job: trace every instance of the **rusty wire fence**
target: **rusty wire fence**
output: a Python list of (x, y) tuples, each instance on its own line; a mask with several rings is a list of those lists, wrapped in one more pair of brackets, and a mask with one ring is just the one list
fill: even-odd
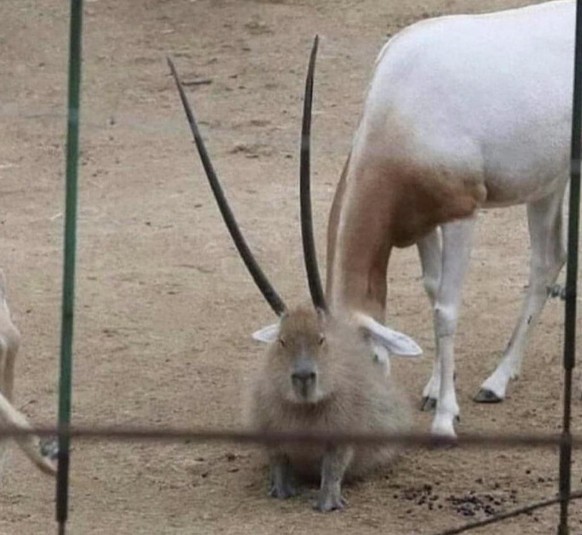
[[(511, 449), (515, 448), (538, 449), (555, 449), (564, 446), (565, 439), (571, 450), (582, 450), (582, 437), (576, 436), (565, 438), (563, 434), (531, 433), (476, 434), (472, 433), (462, 433), (455, 439), (423, 433), (382, 434), (360, 433), (317, 433), (263, 432), (194, 428), (131, 427), (123, 426), (64, 426), (60, 427), (37, 427), (31, 431), (18, 428), (7, 428), (0, 430), (0, 438), (15, 438), (32, 434), (47, 439), (57, 436), (77, 441), (87, 441), (173, 443), (188, 441), (188, 443), (232, 443), (240, 445), (256, 444), (266, 446), (288, 443), (311, 445), (348, 444), (356, 446), (389, 444), (411, 449), (429, 449), (445, 447), (453, 447), (461, 449)], [(528, 515), (538, 510), (582, 499), (582, 488), (565, 494), (559, 494), (503, 512), (493, 514), (485, 519), (470, 521), (448, 529), (434, 533), (434, 535), (453, 535), (496, 524), (523, 515)]]

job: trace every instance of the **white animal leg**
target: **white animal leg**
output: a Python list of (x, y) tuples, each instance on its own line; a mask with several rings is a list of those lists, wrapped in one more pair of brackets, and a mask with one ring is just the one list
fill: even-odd
[[(36, 435), (19, 436), (15, 439), (27, 457), (41, 469), (45, 473), (52, 475), (56, 474), (56, 467), (52, 460), (43, 454), (40, 440)], [(4, 395), (0, 393), (0, 422), (16, 429), (31, 430), (31, 427), (26, 418), (14, 408)]]
[(440, 368), (440, 382), (436, 410), (432, 426), (433, 434), (455, 437), (454, 421), (459, 415), (459, 408), (456, 397), (454, 382), (455, 367), (454, 358), (454, 338), (457, 325), (462, 286), (467, 271), (470, 255), (475, 224), (475, 218), (471, 218), (447, 224), (442, 226), (443, 237), (442, 270), (441, 280), (437, 294), (434, 309), (434, 324), (435, 328), (437, 357)]
[[(12, 404), (14, 385), (14, 374), (15, 360), (19, 345), (20, 335), (13, 325), (2, 325), (6, 339), (0, 334), (0, 426), (8, 426), (30, 431), (31, 427), (27, 420)], [(19, 446), (30, 460), (34, 463), (44, 472), (53, 476), (56, 472), (56, 466), (52, 459), (52, 452), (50, 457), (42, 451), (41, 442), (37, 436), (27, 435), (15, 438)], [(3, 439), (0, 443), (0, 472), (7, 459), (7, 441)], [(0, 319), (9, 320), (9, 313), (5, 303), (4, 304), (6, 317)]]
[[(442, 251), (438, 229), (435, 229), (428, 235), (422, 239), (417, 244), (422, 269), (423, 284), (431, 305), (434, 309), (435, 302), (441, 279), (442, 259)], [(432, 374), (428, 382), (424, 388), (422, 396), (421, 410), (428, 411), (435, 409), (440, 385), (440, 370), (439, 361), (435, 351)]]
[[(10, 399), (12, 395), (12, 384), (11, 375), (13, 372), (13, 362), (11, 367), (8, 361), (10, 358), (10, 352), (5, 350), (6, 346), (2, 343), (0, 343), (0, 398), (3, 392)], [(8, 439), (0, 440), (0, 474), (3, 474), (8, 458), (9, 451), (8, 448)]]
[(564, 189), (560, 190), (541, 200), (527, 205), (528, 221), (531, 244), (531, 252), (529, 285), (519, 318), (502, 359), (493, 374), (484, 382), (475, 398), (476, 402), (498, 402), (504, 399), (509, 381), (518, 377), (520, 372), (524, 349), (530, 332), (534, 328), (548, 297), (548, 289), (553, 286), (566, 259), (565, 241), (562, 228), (563, 224), (562, 204)]
[(422, 268), (423, 285), (432, 306), (434, 306), (441, 280), (442, 256), (442, 250), (440, 237), (438, 229), (434, 229), (432, 232), (417, 242), (417, 246)]

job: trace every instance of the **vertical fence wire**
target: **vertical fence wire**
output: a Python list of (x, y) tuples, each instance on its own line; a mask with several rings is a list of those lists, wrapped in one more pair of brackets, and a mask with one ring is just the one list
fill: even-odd
[[(74, 290), (76, 246), (77, 187), (79, 140), (79, 120), (81, 73), (82, 16), (83, 0), (71, 0), (70, 25), (67, 138), (66, 161), (66, 186), (65, 209), (64, 253), (60, 367), (59, 402), (58, 420), (60, 429), (68, 428), (70, 424), (72, 388), (72, 352), (74, 313)], [(59, 534), (64, 535), (68, 514), (69, 466), (70, 437), (62, 432), (59, 436), (58, 468), (56, 494), (56, 516)]]
[(557, 535), (569, 535), (568, 518), (569, 501), (571, 490), (571, 467), (572, 447), (571, 424), (572, 382), (573, 369), (575, 365), (578, 255), (579, 222), (580, 184), (580, 160), (582, 145), (582, 0), (577, 0), (576, 9), (576, 18), (572, 120), (569, 215), (568, 234), (568, 254), (566, 280), (565, 321), (564, 354), (563, 358), (564, 372), (564, 397), (562, 437), (559, 468), (560, 518)]

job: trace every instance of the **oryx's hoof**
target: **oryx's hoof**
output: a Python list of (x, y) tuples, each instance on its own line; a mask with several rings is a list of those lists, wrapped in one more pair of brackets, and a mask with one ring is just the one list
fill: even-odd
[(458, 446), (458, 440), (456, 434), (452, 435), (436, 434), (433, 433), (430, 449), (437, 450), (444, 450), (454, 448)]
[(503, 401), (503, 398), (501, 398), (491, 390), (481, 388), (477, 394), (474, 398), (474, 401), (478, 403), (498, 403)]
[(40, 443), (40, 451), (42, 456), (48, 459), (53, 460), (57, 460), (59, 450), (58, 445), (58, 440), (56, 437), (51, 439), (41, 440)]
[(430, 412), (435, 410), (437, 405), (437, 400), (434, 398), (430, 398), (432, 397), (424, 396), (421, 401), (420, 410), (424, 412)]

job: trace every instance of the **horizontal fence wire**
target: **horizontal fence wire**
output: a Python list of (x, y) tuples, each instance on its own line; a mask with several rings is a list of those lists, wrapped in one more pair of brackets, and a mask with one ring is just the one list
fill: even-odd
[[(112, 441), (122, 442), (126, 441), (197, 442), (235, 442), (243, 444), (257, 444), (268, 445), (285, 443), (374, 445), (393, 444), (409, 447), (427, 448), (451, 446), (466, 448), (482, 447), (499, 448), (549, 448), (561, 446), (563, 439), (561, 434), (494, 434), (461, 433), (455, 438), (434, 435), (426, 433), (374, 433), (330, 432), (271, 432), (240, 430), (239, 431), (203, 428), (165, 428), (130, 426), (112, 426), (77, 425), (73, 426), (41, 427), (26, 429), (9, 426), (0, 429), (0, 439), (15, 438), (30, 435), (45, 437), (61, 436), (83, 440)], [(573, 449), (582, 449), (582, 436), (572, 436), (570, 442)]]
[[(489, 434), (463, 433), (456, 438), (441, 437), (425, 433), (371, 433), (271, 432), (242, 430), (238, 431), (203, 428), (178, 428), (135, 426), (116, 426), (77, 425), (73, 426), (43, 427), (24, 429), (11, 426), (0, 429), (0, 439), (17, 438), (33, 434), (45, 438), (52, 438), (58, 435), (78, 440), (120, 442), (185, 442), (189, 443), (220, 442), (245, 444), (276, 445), (281, 443), (374, 445), (393, 444), (406, 447), (427, 448), (453, 446), (463, 448), (498, 448), (502, 449), (517, 448), (558, 448), (563, 439), (561, 434)], [(562, 503), (565, 499), (558, 496), (536, 502), (505, 512), (499, 513), (485, 519), (471, 522), (439, 532), (434, 535), (454, 535), (501, 522), (522, 515), (527, 515), (537, 510)], [(571, 436), (571, 445), (573, 449), (582, 449), (582, 437)], [(582, 499), (582, 490), (568, 494), (566, 501)]]

